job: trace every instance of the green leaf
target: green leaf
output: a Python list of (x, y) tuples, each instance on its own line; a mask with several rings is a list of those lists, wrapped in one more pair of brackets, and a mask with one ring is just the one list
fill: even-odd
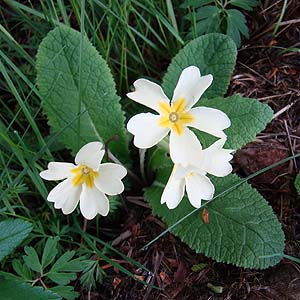
[(167, 145), (167, 148), (163, 148), (159, 146), (148, 151), (148, 159), (149, 165), (155, 172), (157, 169), (161, 169), (165, 168), (168, 169), (172, 167), (173, 165), (173, 163), (170, 158), (169, 151), (169, 145)]
[(75, 253), (74, 251), (68, 251), (62, 255), (54, 264), (51, 268), (47, 275), (52, 281), (56, 283), (61, 285), (65, 285), (69, 283), (71, 281), (76, 279), (77, 278), (76, 273), (82, 271), (86, 266), (86, 261), (83, 256), (75, 259), (71, 259), (74, 257)]
[[(231, 126), (227, 129), (225, 131), (227, 135), (227, 140), (225, 148), (237, 150), (241, 148), (244, 145), (254, 140), (257, 134), (265, 129), (266, 125), (272, 120), (273, 112), (269, 106), (251, 98), (242, 98), (239, 94), (224, 98), (226, 99), (220, 97), (212, 99), (204, 99), (197, 102), (196, 106), (204, 106), (218, 109), (227, 114), (231, 121)], [(210, 135), (197, 131), (196, 133), (200, 140), (204, 148), (205, 148), (212, 144), (216, 139)]]
[(61, 299), (60, 295), (55, 294), (48, 290), (44, 290), (43, 288), (39, 287), (34, 287), (29, 284), (18, 281), (0, 276), (0, 283), (1, 299), (10, 300), (23, 300), (27, 299), (34, 300), (54, 300)]
[[(244, 183), (232, 191), (217, 198), (206, 206), (209, 218), (209, 223), (205, 224), (202, 218), (202, 211), (198, 210), (188, 218), (176, 226), (172, 231), (176, 235), (198, 253), (203, 253), (219, 262), (230, 263), (241, 267), (263, 269), (274, 265), (280, 261), (283, 255), (284, 245), (284, 235), (279, 222), (273, 212), (271, 208), (258, 192), (252, 188), (249, 184)], [(165, 223), (170, 226), (195, 209), (189, 203), (188, 199), (185, 197), (176, 209), (170, 210), (159, 202), (163, 191), (163, 187), (171, 172), (171, 168), (159, 169), (158, 176), (152, 187), (146, 189), (145, 193), (145, 197), (151, 205), (154, 214), (162, 218)], [(215, 196), (241, 181), (237, 176), (232, 175), (222, 178), (211, 178), (216, 190)]]
[(58, 286), (48, 289), (51, 291), (57, 294), (66, 299), (77, 299), (75, 298), (79, 297), (79, 293), (75, 291), (74, 292), (74, 287), (70, 286)]
[(19, 260), (15, 259), (12, 262), (12, 266), (15, 272), (24, 279), (28, 281), (32, 280), (32, 273), (28, 266), (26, 264), (22, 264)]
[(58, 272), (49, 272), (47, 275), (49, 279), (50, 279), (54, 282), (60, 285), (65, 285), (69, 283), (69, 282), (74, 280), (77, 278), (76, 273), (72, 273)]
[(207, 263), (201, 263), (199, 264), (193, 265), (191, 269), (193, 272), (199, 272), (206, 268), (208, 265)]
[(219, 294), (223, 293), (223, 289), (225, 289), (221, 286), (217, 286), (213, 285), (210, 283), (209, 284), (208, 282), (207, 287), (213, 291), (215, 293)]
[(206, 4), (209, 4), (215, 2), (212, 0), (185, 0), (180, 6), (180, 7), (185, 8), (191, 7), (196, 8), (197, 8)]
[(58, 271), (63, 269), (73, 257), (75, 255), (75, 251), (68, 251), (62, 255), (55, 263), (52, 267), (51, 270), (52, 271)]
[(182, 49), (178, 53), (172, 60), (163, 79), (163, 83), (162, 86), (167, 96), (171, 98), (180, 75), (183, 69), (192, 65), (199, 67), (202, 75), (212, 74), (214, 78), (212, 85), (207, 90), (201, 98), (212, 98), (224, 95), (228, 87), (231, 75), (235, 65), (237, 51), (234, 42), (228, 37), (221, 34), (213, 33), (197, 38), (190, 42)]
[(51, 238), (47, 239), (43, 253), (42, 258), (42, 268), (45, 269), (48, 265), (52, 263), (55, 258), (57, 254), (57, 244), (59, 240), (59, 237), (54, 237), (56, 238)]
[(28, 246), (24, 247), (24, 252), (25, 250), (26, 255), (23, 256), (24, 261), (28, 267), (32, 270), (40, 273), (41, 275), (43, 271), (43, 269), (41, 263), (40, 263), (38, 255), (36, 251), (33, 247), (26, 247)]
[(216, 6), (206, 6), (199, 9), (198, 10), (196, 15), (197, 23), (197, 27), (198, 35), (202, 35), (206, 33), (212, 33), (221, 32), (220, 28), (221, 24), (220, 11)]
[(68, 251), (62, 255), (55, 263), (52, 267), (51, 270), (52, 272), (63, 271), (78, 272), (82, 271), (85, 267), (84, 257), (80, 257), (75, 259), (72, 259), (75, 254), (75, 251)]
[[(67, 125), (69, 125), (60, 136), (65, 145), (76, 153), (81, 146), (88, 142), (101, 139), (105, 142), (114, 136), (118, 136), (118, 141), (113, 141), (109, 143), (109, 149), (124, 161), (128, 160), (128, 140), (124, 125), (125, 118), (120, 105), (112, 75), (105, 61), (91, 44), (85, 36), (83, 36), (81, 52), (81, 34), (74, 30), (65, 26), (60, 26), (49, 32), (39, 47), (37, 57), (37, 81), (40, 92), (43, 98), (43, 107), (50, 124), (56, 132)], [(78, 117), (78, 110), (81, 106), (80, 114)], [(80, 61), (82, 63), (80, 73)], [(80, 121), (80, 133), (78, 124)]]
[(235, 42), (238, 48), (239, 46), (240, 48), (241, 42), (240, 34), (244, 35), (247, 39), (248, 37), (249, 39), (248, 28), (246, 24), (246, 19), (244, 15), (239, 11), (235, 9), (226, 10), (227, 17), (226, 20), (227, 23), (226, 34), (232, 38)]
[[(263, 198), (248, 184), (244, 183), (233, 191), (209, 203), (206, 207), (209, 213), (209, 224), (205, 224), (202, 219), (201, 210), (196, 212), (172, 230), (183, 241), (198, 252), (202, 252), (216, 260), (234, 264), (245, 267), (258, 268), (265, 268), (275, 264), (283, 257), (284, 237), (279, 223), (271, 209)], [(204, 99), (199, 101), (197, 105), (205, 106), (220, 109), (228, 115), (232, 124), (226, 131), (228, 138), (226, 148), (237, 149), (254, 139), (257, 133), (264, 129), (266, 125), (272, 118), (273, 113), (269, 106), (261, 103), (254, 99), (242, 98), (239, 94), (224, 99), (220, 97), (212, 99)], [(160, 198), (164, 187), (170, 175), (173, 164), (166, 154), (165, 148), (151, 150), (149, 163), (153, 169), (157, 170), (157, 177), (152, 187), (146, 189), (145, 197), (150, 203), (153, 209), (153, 213), (161, 217), (169, 227), (194, 209), (189, 203), (188, 199), (184, 198), (179, 206), (173, 210), (169, 210), (165, 205), (160, 205)], [(215, 196), (224, 191), (228, 188), (241, 181), (237, 176), (231, 175), (223, 178), (213, 178), (212, 181), (216, 188)], [(214, 141), (214, 137), (204, 134), (199, 134), (201, 142), (206, 148)]]
[(215, 6), (205, 6), (197, 10), (196, 18), (197, 20), (206, 19), (210, 17), (210, 15), (216, 14), (219, 13), (219, 9)]
[(232, 0), (228, 2), (230, 3), (230, 4), (235, 6), (250, 11), (252, 11), (255, 6), (258, 6), (259, 2), (260, 1), (254, 0)]
[(104, 270), (99, 266), (99, 261), (97, 260), (89, 260), (88, 262), (87, 260), (86, 266), (80, 278), (80, 281), (81, 285), (85, 287), (85, 288), (96, 287), (96, 282), (101, 283), (103, 278), (106, 274)]
[(28, 236), (32, 229), (32, 224), (28, 222), (18, 219), (9, 219), (4, 221), (0, 222), (0, 261), (7, 255), (11, 253), (24, 239)]
[(300, 173), (298, 173), (295, 179), (294, 184), (295, 187), (298, 194), (300, 194)]

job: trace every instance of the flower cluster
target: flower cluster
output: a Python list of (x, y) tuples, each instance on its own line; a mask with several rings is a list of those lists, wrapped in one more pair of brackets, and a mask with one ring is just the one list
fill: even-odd
[[(214, 186), (206, 175), (208, 173), (215, 176), (222, 177), (227, 175), (233, 170), (229, 162), (232, 158), (231, 154), (233, 150), (223, 149), (226, 139), (225, 129), (231, 125), (230, 120), (226, 114), (219, 110), (207, 107), (193, 107), (205, 91), (212, 83), (213, 79), (212, 75), (201, 76), (200, 71), (196, 66), (190, 66), (182, 71), (171, 100), (166, 96), (160, 86), (146, 79), (140, 79), (134, 82), (135, 91), (127, 94), (129, 98), (152, 109), (159, 114), (141, 113), (132, 117), (127, 124), (128, 131), (134, 135), (134, 143), (137, 147), (145, 149), (154, 146), (170, 133), (169, 146), (170, 156), (174, 164), (173, 170), (161, 198), (161, 203), (166, 203), (169, 209), (176, 208), (184, 195), (186, 189), (191, 204), (198, 209), (201, 205), (201, 200), (211, 200), (214, 194)], [(220, 139), (206, 149), (202, 149), (202, 145), (193, 131), (189, 127), (194, 128), (212, 135)]]
[[(128, 131), (134, 135), (134, 143), (137, 147), (145, 149), (154, 146), (170, 133), (170, 156), (174, 164), (173, 170), (161, 197), (161, 203), (165, 203), (171, 209), (176, 208), (184, 196), (185, 190), (192, 205), (198, 209), (201, 205), (201, 199), (208, 200), (213, 198), (215, 188), (206, 174), (222, 177), (227, 175), (233, 170), (229, 162), (232, 158), (231, 154), (233, 150), (223, 149), (226, 139), (225, 129), (229, 127), (231, 123), (227, 115), (221, 111), (213, 108), (197, 106), (193, 107), (205, 91), (212, 83), (213, 79), (212, 75), (201, 76), (199, 69), (193, 65), (183, 70), (177, 83), (171, 102), (167, 97), (159, 85), (145, 79), (140, 79), (134, 82), (135, 91), (127, 94), (129, 98), (154, 110), (158, 114), (148, 113), (143, 113), (133, 116), (127, 124)], [(100, 164), (105, 153), (101, 142), (91, 142), (81, 148), (75, 158), (75, 164), (59, 162), (50, 162), (47, 170), (41, 172), (40, 176), (47, 180), (63, 180), (48, 195), (48, 201), (54, 202), (54, 207), (62, 210), (63, 214), (69, 214), (74, 211), (79, 201), (82, 215), (87, 219), (93, 219), (98, 213), (106, 217), (109, 211), (109, 201), (106, 195), (116, 195), (123, 192), (124, 186), (121, 180), (128, 172), (123, 166), (112, 163)], [(202, 145), (195, 134), (189, 127), (211, 134), (219, 139), (206, 149), (202, 149)]]
[(87, 219), (93, 219), (98, 213), (105, 216), (109, 213), (109, 201), (106, 195), (116, 195), (123, 192), (124, 186), (121, 179), (126, 176), (127, 171), (123, 166), (112, 163), (101, 163), (105, 152), (102, 143), (98, 142), (90, 142), (80, 149), (75, 158), (75, 165), (71, 163), (55, 162), (49, 162), (47, 170), (41, 172), (40, 175), (44, 180), (64, 180), (51, 190), (46, 200), (54, 203), (54, 207), (62, 210), (63, 214), (69, 214), (73, 212), (77, 206), (80, 201), (80, 209), (83, 216)]

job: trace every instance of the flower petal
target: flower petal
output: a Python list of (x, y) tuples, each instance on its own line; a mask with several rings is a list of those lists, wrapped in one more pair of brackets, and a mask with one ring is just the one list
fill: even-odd
[(145, 149), (150, 148), (155, 145), (165, 137), (169, 131), (169, 128), (162, 127), (158, 125), (160, 115), (155, 115), (151, 113), (142, 113), (134, 116), (130, 119), (127, 125), (127, 130), (134, 135), (134, 145), (139, 148)]
[(215, 189), (209, 178), (203, 175), (198, 174), (194, 173), (194, 174), (187, 177), (186, 178), (186, 188), (188, 196), (190, 202), (195, 208), (199, 208), (201, 205), (201, 201), (202, 199), (207, 200), (209, 200), (213, 198), (214, 193)]
[(97, 176), (94, 180), (94, 182), (97, 188), (104, 193), (110, 195), (116, 195), (122, 193), (124, 189), (124, 186), (121, 180), (122, 178), (126, 176), (127, 172), (127, 170), (122, 166), (117, 164), (111, 163), (104, 163), (106, 164), (101, 164), (98, 170), (99, 172), (99, 176)]
[(189, 173), (194, 172), (196, 171), (197, 173), (197, 168), (195, 166), (189, 165), (188, 165), (184, 167), (180, 164), (176, 164), (173, 169), (174, 177), (177, 179), (183, 179), (188, 176)]
[(166, 203), (166, 204), (169, 209), (173, 209), (176, 208), (182, 199), (184, 195), (185, 181), (184, 179), (176, 179), (174, 176), (174, 168), (173, 170), (162, 194), (161, 199), (161, 204)]
[(192, 131), (185, 127), (182, 134), (179, 135), (171, 131), (170, 140), (170, 154), (172, 161), (176, 164), (181, 164), (184, 168), (188, 165), (195, 165), (201, 160), (202, 156), (202, 148), (200, 143), (196, 136)]
[(226, 137), (226, 134), (222, 131), (225, 129), (231, 126), (231, 122), (227, 115), (223, 112), (217, 109), (205, 107), (197, 107), (192, 109), (191, 108), (190, 112), (194, 117), (195, 118), (193, 122), (188, 124), (188, 126), (190, 126), (220, 138), (225, 137)]
[(127, 94), (127, 97), (158, 112), (160, 112), (159, 106), (159, 102), (164, 102), (169, 103), (169, 99), (167, 97), (164, 93), (161, 87), (155, 83), (145, 79), (139, 79), (134, 82), (135, 91)]
[(201, 76), (199, 68), (195, 66), (191, 66), (184, 69), (181, 74), (178, 81), (173, 95), (172, 102), (173, 102), (180, 98), (184, 98), (187, 102), (186, 110), (189, 110), (200, 98), (205, 91), (211, 84), (213, 80), (213, 76), (211, 75)]
[(50, 162), (48, 165), (48, 169), (41, 172), (40, 171), (40, 175), (43, 179), (48, 180), (62, 180), (67, 178), (71, 176), (72, 175), (70, 171), (72, 169), (76, 167), (75, 165), (71, 163), (57, 162)]
[(90, 142), (81, 148), (77, 154), (75, 158), (75, 162), (77, 165), (82, 164), (86, 165), (91, 168), (95, 170), (97, 170), (100, 164), (105, 152), (104, 150), (101, 150), (103, 146), (104, 145), (100, 142)]
[(108, 214), (109, 210), (109, 201), (107, 197), (100, 191), (95, 187), (91, 188), (87, 187), (83, 183), (82, 192), (80, 196), (80, 209), (82, 214), (86, 219), (90, 220), (94, 218), (98, 213), (102, 215), (102, 216), (106, 216)]
[(63, 214), (69, 214), (74, 211), (77, 205), (80, 198), (80, 194), (82, 189), (81, 186), (74, 186), (72, 183), (72, 178), (68, 178), (62, 182), (57, 185), (56, 187), (51, 190), (47, 198), (48, 202), (54, 202), (54, 207), (57, 209), (62, 209)]
[(230, 153), (234, 151), (235, 150), (228, 149), (224, 149), (222, 148), (226, 142), (226, 138), (224, 138), (217, 141), (203, 151), (204, 155), (203, 156), (203, 161), (202, 165), (206, 172), (213, 175), (218, 177), (222, 177), (226, 176), (232, 172), (232, 167), (230, 163), (229, 162), (233, 157), (234, 156)]

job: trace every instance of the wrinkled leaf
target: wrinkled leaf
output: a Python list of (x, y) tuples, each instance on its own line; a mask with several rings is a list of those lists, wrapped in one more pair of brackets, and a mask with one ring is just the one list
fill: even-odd
[(0, 287), (1, 299), (6, 300), (43, 300), (57, 300), (62, 298), (60, 296), (48, 290), (44, 290), (43, 288), (39, 287), (34, 287), (29, 284), (25, 283), (9, 278), (5, 278), (4, 276), (0, 276)]
[[(199, 210), (172, 231), (192, 248), (218, 261), (230, 263), (245, 267), (258, 268), (265, 268), (279, 262), (283, 255), (284, 237), (279, 223), (270, 207), (257, 191), (251, 188), (249, 184), (245, 183), (232, 192), (215, 200), (206, 207), (210, 219), (207, 225), (203, 219), (202, 210)], [(257, 133), (261, 131), (272, 118), (272, 111), (268, 106), (264, 105), (253, 99), (241, 98), (238, 94), (225, 99), (221, 98), (199, 100), (198, 104), (221, 109), (230, 117), (232, 124), (226, 131), (228, 138), (227, 148), (237, 149), (254, 138)], [(160, 205), (160, 198), (164, 187), (170, 175), (173, 165), (164, 148), (152, 150), (149, 162), (152, 168), (157, 171), (157, 177), (152, 187), (146, 189), (145, 198), (150, 202), (154, 213), (163, 219), (169, 227), (194, 209), (189, 203), (188, 199), (184, 198), (179, 206), (173, 210), (169, 210), (165, 205)], [(216, 195), (242, 180), (233, 175), (222, 178), (212, 178), (216, 191)], [(199, 136), (203, 145), (207, 146), (212, 143), (213, 137), (204, 134)]]
[[(202, 210), (199, 210), (175, 227), (172, 232), (190, 247), (198, 253), (203, 253), (219, 262), (230, 263), (241, 267), (263, 269), (276, 264), (280, 261), (283, 255), (284, 245), (284, 235), (280, 224), (271, 208), (259, 193), (246, 183), (242, 183), (239, 187), (209, 203), (206, 207), (209, 214), (209, 223), (206, 224), (202, 218)], [(169, 227), (194, 209), (189, 203), (188, 199), (185, 197), (176, 209), (170, 210), (164, 205), (160, 204), (160, 200), (163, 188), (171, 172), (171, 168), (158, 169), (157, 178), (152, 187), (146, 189), (145, 194), (145, 199), (149, 201), (155, 215), (160, 216)], [(215, 196), (241, 181), (237, 176), (232, 175), (222, 178), (211, 178), (216, 188)]]
[[(231, 126), (225, 130), (227, 137), (226, 148), (235, 150), (239, 149), (244, 145), (254, 140), (257, 134), (266, 128), (266, 125), (272, 120), (273, 112), (269, 106), (251, 98), (243, 98), (238, 94), (226, 98), (202, 99), (195, 106), (201, 106), (215, 108), (220, 110), (227, 114), (231, 121)], [(205, 148), (212, 144), (216, 139), (212, 136), (201, 132), (197, 130), (196, 132), (202, 144)]]
[(163, 83), (162, 86), (167, 96), (171, 98), (180, 75), (183, 69), (192, 65), (199, 67), (202, 75), (213, 74), (214, 79), (212, 84), (203, 95), (202, 98), (212, 98), (224, 95), (228, 87), (231, 75), (235, 66), (237, 50), (233, 41), (228, 37), (221, 34), (213, 33), (202, 36), (190, 42), (182, 49), (178, 53), (172, 60), (163, 79)]
[[(111, 73), (105, 61), (91, 44), (85, 36), (83, 36), (82, 51), (80, 46), (81, 34), (74, 30), (65, 26), (60, 26), (49, 32), (39, 47), (37, 57), (37, 81), (40, 92), (43, 98), (43, 107), (50, 124), (57, 133), (68, 124), (68, 127), (61, 133), (60, 138), (68, 148), (72, 149), (75, 154), (80, 147), (89, 142), (101, 139), (104, 143), (114, 136), (118, 136), (118, 140), (109, 143), (109, 147), (113, 153), (125, 161), (128, 160), (128, 144), (127, 135), (124, 125), (124, 116), (119, 102), (120, 98), (117, 95), (114, 81)], [(80, 61), (82, 67), (80, 73)]]
[(32, 224), (28, 222), (18, 219), (9, 219), (4, 221), (0, 222), (0, 261), (7, 255), (9, 255), (24, 239), (28, 236), (32, 229)]

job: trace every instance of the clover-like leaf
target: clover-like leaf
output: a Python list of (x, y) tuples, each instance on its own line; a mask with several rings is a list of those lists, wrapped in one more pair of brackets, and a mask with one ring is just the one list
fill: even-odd
[(226, 21), (227, 23), (226, 34), (232, 38), (235, 42), (238, 48), (241, 44), (241, 36), (239, 35), (243, 35), (247, 38), (249, 38), (248, 28), (246, 23), (246, 19), (244, 15), (239, 11), (235, 9), (230, 9), (225, 11), (227, 16)]
[(230, 3), (230, 4), (243, 9), (250, 11), (252, 11), (254, 7), (258, 5), (259, 3), (259, 1), (257, 0), (231, 0)]
[(124, 160), (128, 159), (128, 140), (124, 125), (124, 117), (116, 90), (114, 80), (106, 62), (88, 40), (85, 36), (81, 37), (81, 33), (62, 25), (47, 34), (39, 47), (37, 57), (37, 82), (43, 101), (43, 107), (50, 124), (57, 133), (64, 128), (60, 136), (65, 145), (76, 153), (85, 143), (101, 139), (104, 143), (116, 135), (119, 141), (114, 141), (109, 144), (109, 148), (120, 158)]
[(32, 272), (30, 268), (24, 263), (23, 265), (20, 260), (16, 259), (15, 258), (12, 262), (12, 266), (14, 270), (19, 276), (27, 281), (33, 280), (32, 279)]
[(71, 300), (72, 299), (78, 299), (78, 298), (80, 294), (78, 292), (74, 291), (74, 287), (72, 286), (55, 286), (57, 287), (53, 287), (49, 288), (49, 290), (59, 295), (65, 299)]
[(48, 277), (54, 282), (61, 285), (65, 285), (69, 283), (71, 281), (76, 279), (76, 272), (80, 272), (84, 269), (86, 265), (86, 261), (82, 258), (81, 257), (74, 259), (73, 258), (76, 252), (72, 251), (67, 251), (60, 257), (57, 260), (53, 265), (50, 270), (47, 274)]
[(39, 259), (38, 255), (36, 251), (33, 247), (29, 247), (28, 246), (24, 247), (24, 249), (25, 253), (27, 254), (23, 256), (24, 261), (27, 266), (28, 267), (32, 270), (37, 272), (41, 274), (43, 271), (43, 269)]
[(219, 8), (215, 6), (205, 6), (203, 7), (202, 8), (198, 10), (196, 15), (197, 25), (197, 31), (199, 35), (203, 35), (205, 33), (213, 33), (220, 32), (221, 20), (221, 13)]
[(44, 270), (48, 265), (52, 263), (56, 256), (58, 251), (57, 248), (57, 242), (59, 241), (59, 237), (58, 236), (53, 238), (48, 238), (45, 245), (42, 257), (41, 265)]

